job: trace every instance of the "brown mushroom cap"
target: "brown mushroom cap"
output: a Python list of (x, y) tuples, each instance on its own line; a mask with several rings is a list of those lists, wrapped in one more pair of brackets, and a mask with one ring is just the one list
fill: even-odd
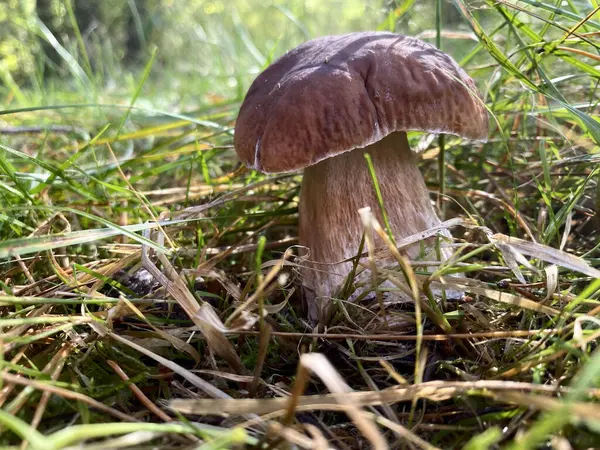
[(429, 44), (414, 38), (385, 32), (358, 32), (345, 35), (322, 37), (307, 42), (285, 54), (259, 75), (252, 84), (241, 107), (234, 135), (236, 152), (246, 165), (265, 172), (289, 172), (309, 166), (329, 157), (376, 142), (392, 132), (413, 130), (452, 134), (476, 140), (486, 140), (488, 131), (488, 119), (486, 110), (473, 81), (451, 57)]

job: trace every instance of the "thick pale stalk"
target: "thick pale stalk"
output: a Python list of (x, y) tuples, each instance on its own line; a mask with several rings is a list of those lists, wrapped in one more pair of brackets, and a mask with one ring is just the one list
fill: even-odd
[[(309, 318), (316, 319), (323, 317), (323, 311), (329, 304), (327, 297), (335, 296), (352, 266), (350, 262), (338, 263), (356, 255), (363, 231), (358, 210), (369, 205), (382, 225), (383, 221), (373, 185), (364, 156), (367, 151), (372, 158), (391, 228), (396, 238), (400, 239), (438, 225), (440, 222), (431, 203), (427, 189), (408, 145), (406, 133), (396, 131), (376, 143), (362, 149), (356, 149), (322, 161), (305, 169), (300, 200), (300, 244), (310, 249), (309, 260), (322, 264), (312, 264), (303, 271), (304, 296), (309, 308)], [(421, 248), (418, 243), (407, 249), (409, 257), (414, 258), (418, 256)]]

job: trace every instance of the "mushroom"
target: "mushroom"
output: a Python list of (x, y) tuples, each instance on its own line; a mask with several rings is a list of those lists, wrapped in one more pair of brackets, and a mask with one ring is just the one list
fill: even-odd
[[(234, 143), (238, 155), (248, 167), (267, 173), (289, 172), (304, 169), (299, 208), (299, 242), (310, 250), (310, 259), (313, 263), (302, 270), (303, 291), (311, 319), (325, 317), (329, 298), (335, 296), (353, 266), (348, 260), (356, 256), (363, 231), (357, 210), (369, 205), (381, 222), (381, 213), (364, 153), (371, 155), (391, 229), (398, 240), (440, 224), (405, 134), (411, 130), (452, 134), (475, 140), (486, 141), (489, 117), (473, 81), (451, 57), (429, 44), (411, 37), (385, 32), (358, 32), (343, 35), (322, 37), (309, 41), (290, 51), (266, 68), (253, 82), (241, 107), (235, 128)], [(416, 257), (423, 250), (418, 243), (405, 249), (409, 257)]]

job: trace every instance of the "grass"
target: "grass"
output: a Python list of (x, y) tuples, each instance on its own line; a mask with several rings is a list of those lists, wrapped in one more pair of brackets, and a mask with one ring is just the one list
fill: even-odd
[[(403, 259), (382, 227), (364, 214), (366, 228), (380, 234), (400, 263), (397, 270), (379, 269), (375, 279), (415, 293), (415, 305), (386, 305), (387, 328), (377, 318), (384, 287), (374, 288), (356, 304), (340, 299), (331, 325), (312, 329), (303, 319), (297, 271), (297, 199), (301, 174), (266, 176), (241, 168), (231, 145), (238, 105), (257, 68), (310, 35), (353, 29), (356, 13), (344, 9), (345, 23), (334, 22), (335, 8), (321, 12), (270, 7), (281, 39), (277, 45), (260, 33), (263, 23), (247, 10), (203, 24), (210, 40), (220, 27), (226, 31), (218, 48), (206, 48), (204, 73), (195, 75), (164, 59), (164, 48), (149, 55), (144, 69), (128, 72), (104, 48), (101, 68), (84, 53), (89, 44), (78, 29), (72, 48), (42, 31), (68, 63), (70, 76), (30, 86), (0, 85), (4, 108), (0, 112), (0, 437), (2, 448), (204, 448), (360, 448), (593, 448), (600, 442), (600, 354), (596, 347), (600, 334), (600, 175), (598, 101), (600, 19), (597, 2), (482, 1), (476, 4), (455, 0), (453, 13), (440, 2), (410, 2), (364, 15), (371, 27), (427, 36), (453, 55), (478, 83), (491, 116), (490, 142), (476, 145), (448, 135), (442, 140), (411, 133), (411, 147), (418, 149), (421, 169), (432, 192), (445, 191), (439, 202), (453, 234), (454, 257), (433, 271)], [(434, 283), (468, 293), (461, 301), (439, 298)], [(438, 17), (423, 25), (423, 10), (437, 7)], [(444, 152), (445, 175), (440, 182), (437, 156)], [(108, 87), (112, 75), (124, 81), (118, 89)], [(355, 286), (349, 282), (342, 291), (347, 298)], [(200, 98), (182, 105), (179, 99)]]

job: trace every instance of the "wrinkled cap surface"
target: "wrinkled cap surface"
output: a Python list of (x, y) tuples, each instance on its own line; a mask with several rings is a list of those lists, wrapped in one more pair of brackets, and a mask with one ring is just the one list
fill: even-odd
[(238, 155), (246, 165), (264, 172), (288, 172), (303, 168), (340, 153), (368, 145), (395, 131), (419, 130), (428, 132), (452, 134), (475, 140), (486, 140), (488, 131), (487, 112), (472, 80), (451, 57), (429, 44), (411, 37), (383, 32), (359, 32), (343, 35), (322, 37), (307, 42), (285, 54), (259, 75), (252, 84), (241, 107), (235, 128), (234, 143)]

